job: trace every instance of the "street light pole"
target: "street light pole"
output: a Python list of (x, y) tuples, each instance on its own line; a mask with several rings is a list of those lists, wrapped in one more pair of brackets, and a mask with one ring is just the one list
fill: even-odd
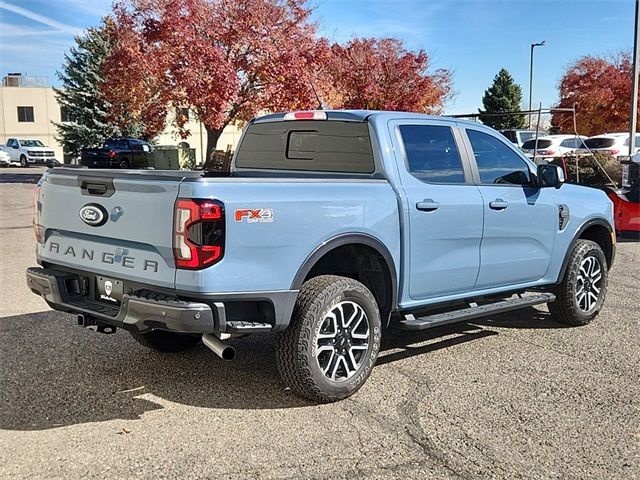
[(638, 103), (639, 75), (639, 66), (638, 66), (640, 51), (640, 0), (636, 0), (635, 19), (635, 36), (633, 57), (632, 74), (633, 78), (632, 83), (631, 108), (630, 123), (630, 132), (629, 155), (632, 156), (635, 152), (635, 141), (637, 125)]
[[(531, 44), (530, 57), (530, 68), (529, 91), (529, 101), (528, 110), (531, 111), (532, 107), (533, 80), (534, 62), (534, 48), (537, 47), (544, 46), (546, 41), (541, 41), (543, 42), (535, 43)], [(531, 126), (531, 113), (529, 113), (529, 120), (528, 124), (530, 130)]]

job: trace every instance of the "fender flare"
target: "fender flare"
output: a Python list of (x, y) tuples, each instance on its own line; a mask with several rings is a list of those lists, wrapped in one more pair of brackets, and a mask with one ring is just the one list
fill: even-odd
[[(603, 218), (594, 218), (585, 222), (575, 233), (563, 260), (559, 274), (556, 283), (560, 283), (564, 277), (568, 265), (570, 254), (576, 243), (584, 232), (589, 228), (596, 225), (603, 226), (608, 230), (610, 234), (615, 234), (614, 230), (609, 222)], [(616, 248), (615, 242), (612, 242), (612, 249), (608, 268), (610, 269), (615, 258)], [(606, 257), (608, 252), (604, 252)]]
[(372, 248), (384, 259), (391, 277), (392, 292), (391, 305), (391, 311), (397, 310), (398, 285), (397, 272), (393, 258), (387, 247), (377, 238), (365, 233), (345, 233), (336, 236), (326, 241), (316, 248), (304, 261), (295, 276), (291, 286), (291, 290), (299, 290), (306, 277), (318, 261), (326, 254), (338, 247), (349, 244), (362, 244)]

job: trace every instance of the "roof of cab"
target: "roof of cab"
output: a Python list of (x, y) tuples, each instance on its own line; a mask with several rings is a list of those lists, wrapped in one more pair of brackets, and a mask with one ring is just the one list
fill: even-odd
[[(322, 110), (327, 116), (327, 120), (343, 121), (362, 122), (366, 121), (373, 117), (390, 120), (399, 119), (420, 119), (425, 120), (429, 119), (436, 120), (441, 120), (445, 119), (451, 121), (478, 126), (482, 126), (481, 123), (463, 120), (456, 118), (444, 116), (430, 115), (412, 112), (394, 111), (362, 110)], [(262, 123), (283, 121), (285, 114), (290, 112), (281, 112), (257, 117), (250, 123)]]

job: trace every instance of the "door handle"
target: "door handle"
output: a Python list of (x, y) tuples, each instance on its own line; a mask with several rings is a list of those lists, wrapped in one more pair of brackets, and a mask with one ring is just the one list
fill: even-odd
[(507, 208), (508, 207), (508, 203), (501, 199), (497, 199), (489, 203), (489, 207), (494, 210), (503, 210)]
[(418, 202), (416, 205), (417, 210), (424, 211), (428, 212), (437, 210), (439, 207), (439, 203), (434, 201), (431, 199), (426, 199), (421, 202)]

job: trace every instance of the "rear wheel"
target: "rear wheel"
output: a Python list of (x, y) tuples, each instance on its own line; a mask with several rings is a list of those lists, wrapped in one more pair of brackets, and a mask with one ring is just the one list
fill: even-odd
[(122, 169), (128, 169), (130, 166), (129, 160), (125, 158), (119, 162), (119, 168)]
[(598, 314), (604, 303), (607, 286), (608, 274), (606, 258), (600, 246), (595, 242), (581, 239), (577, 241), (570, 254), (568, 265), (562, 282), (554, 290), (556, 301), (549, 304), (549, 310), (555, 320), (570, 325), (577, 326), (589, 324)]
[(24, 168), (30, 167), (26, 156), (25, 155), (21, 155), (20, 158), (20, 165)]
[(130, 332), (131, 335), (137, 342), (146, 347), (157, 351), (169, 353), (181, 352), (192, 348), (200, 342), (200, 337), (181, 334), (159, 330), (154, 330), (146, 333), (136, 332)]
[(300, 290), (290, 325), (279, 337), (276, 353), (276, 364), (283, 381), (297, 394), (314, 401), (329, 402), (340, 400), (351, 396), (364, 384), (371, 372), (379, 351), (381, 336), (381, 322), (377, 304), (372, 294), (362, 283), (349, 278), (330, 275), (322, 275), (305, 282)]

